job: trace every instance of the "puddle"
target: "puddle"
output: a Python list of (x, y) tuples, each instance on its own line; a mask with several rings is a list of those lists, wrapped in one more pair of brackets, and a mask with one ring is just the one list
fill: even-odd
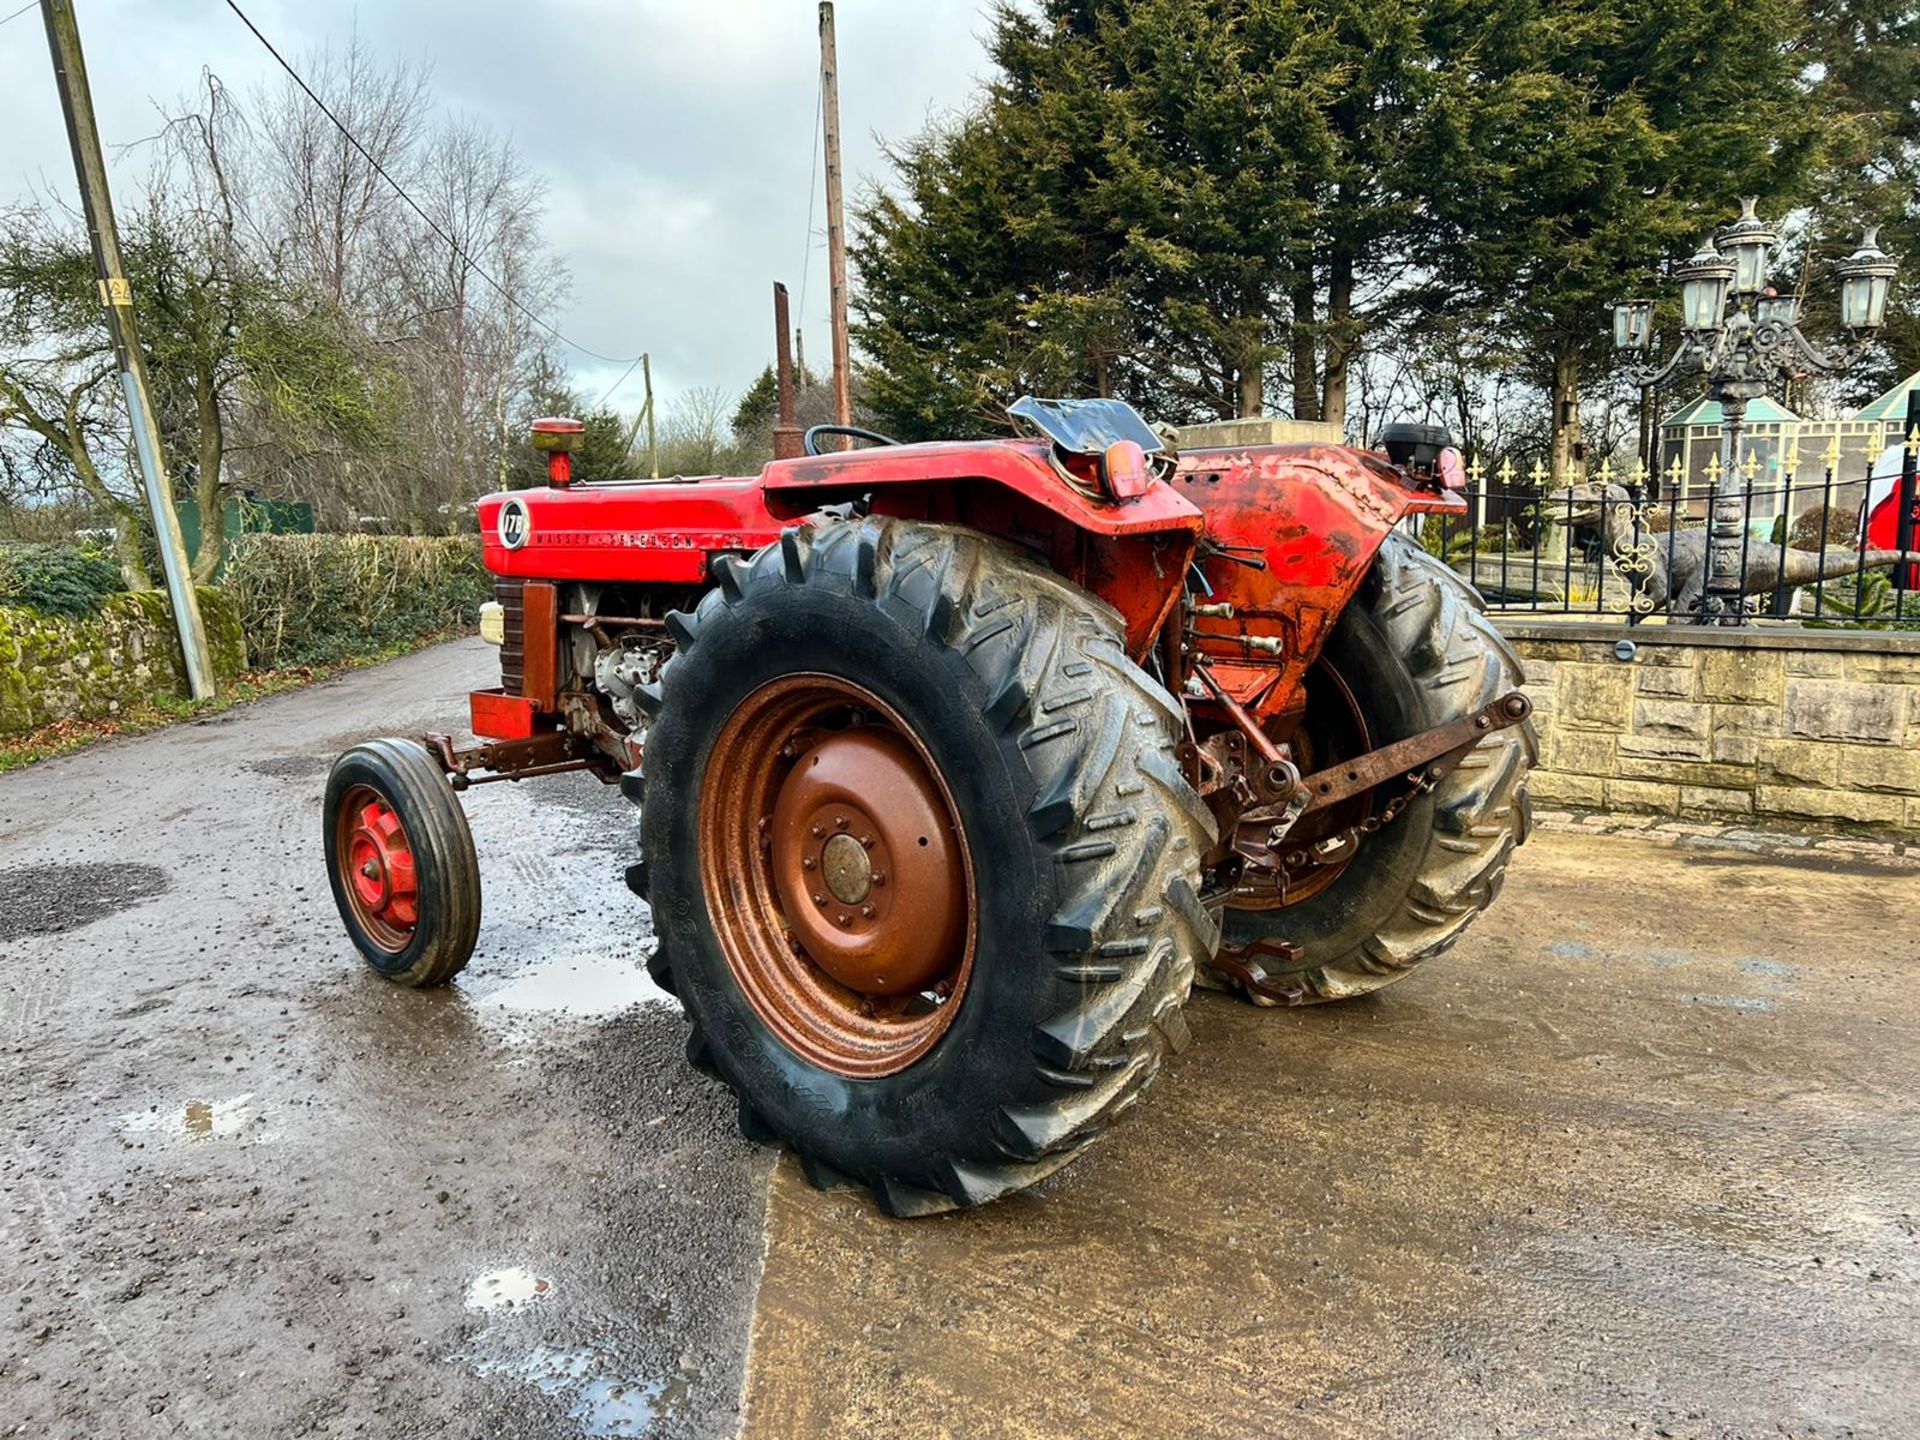
[(196, 1099), (164, 1112), (157, 1107), (120, 1116), (118, 1124), (125, 1134), (154, 1134), (166, 1139), (191, 1143), (212, 1140), (235, 1140), (249, 1144), (262, 1143), (276, 1138), (265, 1126), (265, 1114), (250, 1092), (226, 1099), (215, 1101)]
[(1562, 959), (1583, 959), (1594, 958), (1595, 952), (1592, 947), (1582, 942), (1568, 941), (1549, 942), (1544, 948), (1551, 954)]
[(590, 955), (542, 963), (476, 999), (480, 1007), (518, 1014), (556, 1014), (582, 1018), (611, 1016), (641, 1003), (666, 1001), (668, 997), (649, 979), (640, 960)]
[(538, 1276), (520, 1266), (482, 1273), (470, 1283), (466, 1293), (466, 1308), (487, 1311), (518, 1309), (541, 1300), (551, 1293), (553, 1283), (546, 1277)]
[(1775, 1009), (1774, 1001), (1762, 997), (1748, 996), (1696, 994), (1688, 997), (1693, 1003), (1742, 1012), (1753, 1013), (1769, 1012)]
[(118, 913), (165, 892), (171, 883), (167, 871), (157, 866), (139, 864), (92, 863), (20, 866), (0, 870), (0, 935), (10, 939), (58, 934)]
[(620, 1374), (618, 1361), (611, 1351), (596, 1348), (538, 1345), (521, 1355), (472, 1361), (472, 1368), (479, 1376), (515, 1379), (547, 1395), (572, 1400), (566, 1413), (587, 1437), (645, 1436), (658, 1418), (675, 1413), (688, 1399), (692, 1382), (683, 1373), (666, 1380), (638, 1380)]
[(1749, 956), (1736, 961), (1737, 967), (1744, 972), (1784, 980), (1796, 979), (1805, 973), (1803, 967), (1761, 956)]
[(568, 1405), (566, 1414), (587, 1437), (648, 1435), (656, 1421), (679, 1411), (691, 1396), (694, 1377), (685, 1372), (690, 1358), (682, 1357), (682, 1368), (665, 1379), (634, 1377), (613, 1345), (567, 1345), (544, 1343), (503, 1354), (508, 1338), (526, 1322), (512, 1315), (552, 1296), (553, 1281), (519, 1266), (484, 1272), (468, 1285), (465, 1302), (469, 1309), (494, 1313), (469, 1350), (446, 1357), (468, 1365), (477, 1376), (519, 1382)]

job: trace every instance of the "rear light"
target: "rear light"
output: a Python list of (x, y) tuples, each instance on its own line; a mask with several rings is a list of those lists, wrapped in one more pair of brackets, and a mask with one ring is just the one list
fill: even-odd
[(1436, 464), (1436, 477), (1441, 488), (1448, 491), (1457, 491), (1467, 489), (1468, 479), (1461, 452), (1456, 448), (1449, 446), (1442, 449)]
[(1102, 467), (1107, 489), (1117, 500), (1129, 500), (1144, 493), (1152, 481), (1144, 450), (1137, 442), (1123, 440), (1110, 445), (1104, 453)]
[(479, 632), (482, 639), (491, 644), (498, 646), (504, 645), (506, 634), (506, 618), (504, 606), (497, 601), (490, 600), (482, 603), (479, 614)]

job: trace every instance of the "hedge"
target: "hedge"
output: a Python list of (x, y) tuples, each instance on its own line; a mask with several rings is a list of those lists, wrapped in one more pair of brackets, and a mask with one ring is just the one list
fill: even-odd
[(432, 633), (470, 626), (493, 588), (476, 538), (251, 534), (238, 537), (222, 586), (236, 603), (254, 668), (270, 668), (322, 663), (364, 655)]
[(87, 546), (45, 543), (0, 543), (0, 605), (31, 609), (44, 615), (79, 618), (98, 614), (107, 600), (124, 589), (119, 565), (109, 556)]

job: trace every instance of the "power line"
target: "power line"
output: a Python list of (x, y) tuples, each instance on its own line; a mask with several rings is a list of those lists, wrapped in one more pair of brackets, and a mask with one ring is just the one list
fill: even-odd
[(798, 308), (794, 319), (797, 328), (804, 322), (807, 287), (813, 246), (812, 235), (812, 219), (816, 186), (821, 166), (817, 162), (819, 154), (819, 130), (824, 100), (823, 83), (816, 72), (816, 101), (813, 112), (814, 123), (813, 138), (809, 148), (809, 191), (802, 273)]
[(31, 10), (39, 8), (40, 0), (28, 0), (28, 3), (24, 5), (0, 19), (1, 27)]
[(623, 373), (594, 402), (592, 408), (597, 410), (604, 405), (607, 401), (626, 381), (639, 366), (643, 357), (636, 357)]
[(234, 0), (226, 0), (226, 4), (289, 76), (370, 166), (444, 243), (512, 307), (556, 340), (582, 354), (609, 364), (625, 364), (626, 357), (610, 356), (574, 341), (530, 309), (474, 259), (385, 169), (266, 37)]

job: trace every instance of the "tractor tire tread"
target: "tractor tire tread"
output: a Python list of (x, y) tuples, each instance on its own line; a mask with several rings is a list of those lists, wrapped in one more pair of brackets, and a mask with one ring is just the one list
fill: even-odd
[[(687, 646), (668, 662), (661, 680), (667, 706), (674, 704), (675, 670), (698, 640), (702, 624), (724, 608), (749, 603), (766, 585), (817, 586), (866, 596), (896, 623), (960, 654), (979, 681), (983, 712), (1024, 761), (1036, 797), (1026, 814), (1031, 842), (1055, 861), (1059, 903), (1033, 950), (1047, 953), (1059, 1003), (1034, 1023), (1030, 1071), (968, 1150), (928, 1156), (915, 1173), (887, 1173), (824, 1157), (801, 1137), (787, 1136), (811, 1184), (859, 1181), (890, 1216), (978, 1205), (1033, 1183), (1068, 1161), (1150, 1085), (1164, 1056), (1184, 1046), (1189, 1035), (1179, 1012), (1218, 932), (1197, 900), (1201, 856), (1213, 841), (1211, 817), (1172, 761), (1179, 707), (1123, 651), (1118, 613), (1010, 545), (962, 528), (870, 517), (789, 528), (778, 543), (731, 567), (731, 578), (699, 601)], [(671, 988), (673, 966), (664, 934), (651, 967), (661, 988)], [(690, 1058), (710, 1066), (716, 1060), (691, 1013)]]

